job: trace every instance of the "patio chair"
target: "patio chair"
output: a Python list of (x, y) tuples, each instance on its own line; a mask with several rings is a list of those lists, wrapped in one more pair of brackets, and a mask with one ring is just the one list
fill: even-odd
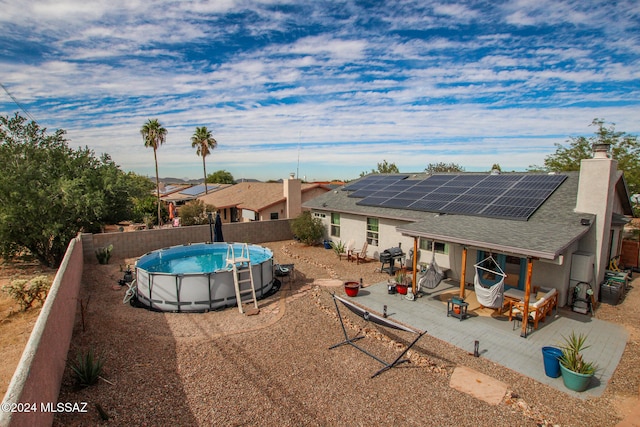
[(365, 262), (366, 260), (367, 262), (367, 255), (368, 243), (369, 242), (365, 241), (361, 250), (353, 250), (351, 260), (355, 259), (357, 264), (361, 261)]
[(344, 256), (349, 260), (351, 258), (353, 249), (355, 244), (354, 240), (350, 238), (350, 241), (349, 239), (344, 247), (344, 251), (339, 253), (339, 259), (341, 260), (343, 255)]
[[(475, 265), (474, 288), (476, 293), (476, 297), (481, 306), (489, 308), (496, 308), (501, 309), (503, 305), (504, 283), (507, 276), (499, 265), (491, 255)], [(487, 287), (483, 282), (481, 277), (484, 273), (488, 273), (492, 276), (500, 278), (496, 282)]]
[(441, 269), (438, 265), (435, 258), (435, 242), (432, 242), (432, 258), (431, 262), (426, 270), (420, 274), (420, 278), (418, 282), (418, 292), (423, 287), (429, 289), (433, 289), (437, 287), (440, 283), (444, 277), (444, 275)]

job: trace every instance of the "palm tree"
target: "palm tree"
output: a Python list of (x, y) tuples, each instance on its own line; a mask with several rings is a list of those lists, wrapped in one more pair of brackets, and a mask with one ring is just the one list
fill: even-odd
[(209, 194), (208, 193), (206, 182), (207, 177), (205, 160), (206, 156), (210, 154), (212, 150), (217, 147), (217, 142), (212, 136), (210, 131), (204, 126), (202, 127), (197, 127), (191, 139), (192, 146), (197, 148), (196, 155), (202, 156), (204, 176), (205, 194)]
[(157, 119), (149, 119), (142, 127), (140, 131), (144, 141), (145, 147), (152, 147), (154, 151), (154, 155), (156, 178), (157, 201), (158, 211), (158, 225), (162, 225), (161, 216), (160, 194), (159, 187), (159, 180), (157, 156), (157, 150), (166, 140), (167, 130), (161, 125)]

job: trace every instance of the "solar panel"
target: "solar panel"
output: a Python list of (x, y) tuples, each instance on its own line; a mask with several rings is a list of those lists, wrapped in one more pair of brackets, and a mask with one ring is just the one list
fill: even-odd
[[(204, 184), (201, 184), (193, 186), (181, 191), (180, 194), (192, 196), (195, 196), (201, 194), (205, 192), (205, 186)], [(210, 190), (220, 187), (216, 185), (207, 184), (208, 190)]]
[(533, 213), (537, 208), (524, 207), (512, 206), (505, 206), (493, 205), (486, 207), (481, 216), (486, 216), (507, 219), (526, 219), (533, 214)]
[(430, 189), (427, 191), (417, 191), (414, 189), (409, 189), (411, 190), (404, 191), (400, 193), (399, 193), (397, 197), (406, 198), (411, 198), (415, 200), (420, 199), (424, 197), (428, 194), (431, 193), (432, 189)]
[(465, 194), (470, 195), (477, 195), (490, 196), (497, 197), (504, 193), (505, 188), (497, 187), (498, 188), (484, 187), (477, 186), (472, 188), (465, 192)]
[(447, 202), (431, 200), (426, 200), (422, 199), (415, 202), (410, 205), (409, 208), (417, 210), (426, 211), (433, 211), (437, 212), (441, 211), (443, 207), (447, 204)]
[(376, 183), (383, 183), (387, 185), (391, 184), (394, 182), (402, 180), (408, 177), (408, 175), (392, 175), (372, 174), (367, 176), (352, 183), (346, 184), (343, 188), (343, 190), (350, 191), (354, 191)]
[(386, 182), (373, 179), (365, 186), (361, 187), (364, 191), (355, 191), (351, 196), (364, 198), (356, 204), (371, 206), (389, 207), (450, 214), (476, 215), (480, 216), (521, 220), (527, 220), (557, 188), (567, 177), (563, 175), (523, 174), (490, 175), (482, 174), (440, 174), (421, 180), (405, 180), (406, 177), (392, 181), (387, 175)]
[(482, 195), (467, 194), (463, 194), (456, 199), (456, 202), (487, 205), (493, 202), (495, 198), (490, 196)]
[(458, 198), (459, 196), (458, 194), (448, 193), (438, 193), (434, 192), (425, 196), (423, 199), (429, 200), (450, 202)]
[(392, 199), (388, 199), (381, 203), (380, 205), (384, 207), (395, 208), (408, 208), (411, 204), (415, 202), (415, 199), (410, 199), (394, 198)]
[(370, 196), (356, 203), (356, 204), (360, 205), (377, 206), (382, 206), (382, 202), (383, 203), (389, 199), (390, 198), (384, 197), (380, 197)]
[(479, 215), (486, 206), (483, 204), (469, 203), (451, 202), (444, 207), (443, 210), (448, 211), (454, 211), (459, 214), (475, 215)]
[(501, 197), (492, 204), (499, 206), (514, 206), (531, 207), (535, 207), (539, 206), (541, 202), (539, 198), (517, 197)]

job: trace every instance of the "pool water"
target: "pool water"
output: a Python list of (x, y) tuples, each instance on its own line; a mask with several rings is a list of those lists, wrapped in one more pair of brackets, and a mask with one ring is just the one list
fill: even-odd
[[(235, 254), (236, 259), (243, 255), (243, 249), (248, 250), (251, 263), (251, 274), (257, 299), (270, 295), (273, 288), (276, 292), (279, 286), (274, 286), (273, 261), (273, 253), (267, 248), (256, 245), (247, 245), (239, 243), (198, 243), (169, 247), (150, 252), (142, 256), (136, 263), (136, 298), (142, 305), (154, 310), (180, 312), (208, 311), (237, 304), (236, 298), (234, 273), (232, 267), (227, 265), (227, 255)], [(251, 287), (249, 271), (245, 269), (237, 272), (243, 301), (251, 298), (251, 294), (244, 292)]]
[[(138, 267), (142, 268), (149, 272), (156, 273), (181, 274), (198, 273), (212, 273), (226, 268), (227, 243), (220, 245), (200, 245), (172, 247), (164, 250), (148, 261), (142, 258), (138, 263)], [(252, 265), (259, 264), (272, 257), (272, 253), (266, 248), (255, 246), (249, 246), (249, 252)], [(242, 250), (242, 245), (234, 244), (234, 251), (237, 258), (240, 254)]]

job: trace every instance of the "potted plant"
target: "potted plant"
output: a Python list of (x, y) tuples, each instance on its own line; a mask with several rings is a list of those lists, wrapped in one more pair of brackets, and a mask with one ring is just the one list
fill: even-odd
[(561, 373), (565, 386), (571, 390), (581, 392), (586, 390), (597, 369), (596, 363), (585, 361), (582, 354), (583, 350), (590, 346), (585, 345), (587, 336), (581, 333), (579, 335), (573, 332), (567, 337), (563, 337), (565, 341), (560, 347), (563, 355), (559, 358)]
[(358, 292), (360, 288), (360, 283), (356, 281), (348, 281), (344, 283), (345, 292), (348, 296), (353, 297), (357, 296)]
[(408, 288), (407, 279), (407, 275), (405, 271), (404, 270), (400, 270), (395, 274), (396, 289), (399, 294), (406, 295), (407, 293)]

